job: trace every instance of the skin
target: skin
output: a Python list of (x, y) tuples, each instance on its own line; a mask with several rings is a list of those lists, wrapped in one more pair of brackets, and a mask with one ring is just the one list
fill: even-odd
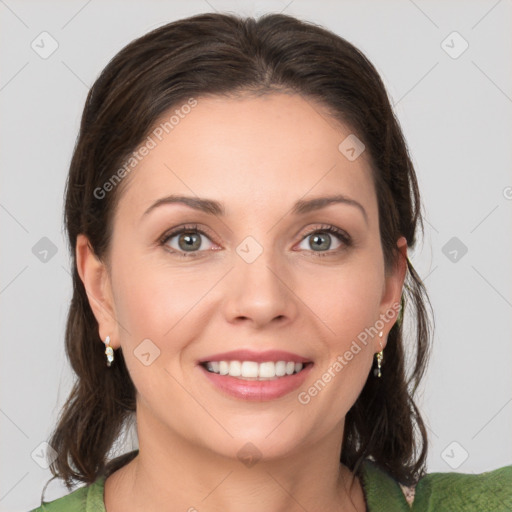
[[(406, 239), (396, 241), (403, 257), (386, 273), (380, 239), (377, 198), (365, 152), (352, 163), (337, 148), (352, 131), (329, 117), (321, 105), (295, 94), (274, 93), (262, 97), (198, 98), (198, 105), (140, 162), (126, 181), (114, 217), (113, 239), (105, 262), (96, 258), (83, 234), (76, 245), (78, 268), (98, 323), (101, 341), (109, 334), (113, 349), (121, 347), (137, 393), (138, 457), (105, 480), (105, 501), (108, 512), (144, 510), (253, 511), (366, 510), (360, 482), (339, 461), (345, 416), (361, 392), (373, 364), (375, 352), (380, 351), (395, 320), (385, 323), (382, 338), (375, 336), (306, 406), (297, 400), (298, 391), (307, 390), (363, 331), (400, 300), (406, 269)], [(196, 362), (204, 356), (241, 348), (256, 350), (279, 349), (297, 353), (315, 362), (313, 369), (301, 389), (273, 401), (246, 401), (224, 395), (204, 377)], [(206, 231), (197, 257), (178, 257), (180, 234), (162, 245), (158, 240), (172, 228), (191, 223)], [(144, 212), (157, 200), (172, 193), (221, 201), (227, 211), (224, 217), (207, 214), (179, 204), (163, 204), (144, 216)], [(340, 193), (360, 203), (367, 214), (348, 204), (335, 204), (300, 216), (289, 213), (295, 201)], [(311, 243), (322, 225), (334, 225), (349, 234), (353, 242), (350, 246), (330, 234), (331, 248), (314, 251)], [(250, 265), (236, 253), (236, 247), (250, 235), (264, 248), (262, 254)], [(161, 355), (146, 367), (133, 353), (144, 338), (159, 348)], [(244, 466), (236, 454), (248, 441), (255, 445), (263, 457), (252, 467)]]

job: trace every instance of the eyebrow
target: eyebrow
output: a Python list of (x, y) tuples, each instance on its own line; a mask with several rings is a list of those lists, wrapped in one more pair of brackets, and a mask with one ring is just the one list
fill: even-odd
[[(143, 217), (160, 206), (170, 204), (183, 204), (198, 211), (217, 216), (225, 216), (225, 210), (223, 205), (217, 201), (203, 198), (177, 195), (172, 195), (156, 200), (144, 213)], [(324, 208), (333, 204), (344, 204), (358, 208), (362, 214), (367, 224), (368, 218), (367, 213), (363, 206), (357, 201), (341, 194), (331, 196), (321, 197), (305, 200), (300, 200), (295, 203), (291, 211), (292, 215), (301, 215)]]

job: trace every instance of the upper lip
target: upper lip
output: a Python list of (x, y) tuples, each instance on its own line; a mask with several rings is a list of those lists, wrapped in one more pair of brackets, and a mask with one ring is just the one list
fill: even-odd
[(232, 361), (236, 360), (241, 361), (252, 361), (260, 363), (270, 361), (281, 361), (301, 363), (306, 363), (311, 362), (311, 360), (300, 355), (285, 351), (279, 350), (269, 350), (260, 352), (256, 352), (249, 350), (241, 349), (238, 350), (214, 354), (199, 360), (199, 364), (214, 361)]

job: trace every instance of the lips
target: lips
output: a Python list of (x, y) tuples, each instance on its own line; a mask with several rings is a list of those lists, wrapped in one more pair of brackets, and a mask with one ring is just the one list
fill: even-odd
[(242, 349), (228, 352), (213, 354), (198, 361), (198, 364), (202, 364), (215, 361), (253, 361), (259, 363), (274, 361), (292, 361), (296, 363), (303, 363), (303, 364), (312, 362), (310, 359), (294, 353), (278, 350), (271, 350), (259, 352), (249, 350)]
[(313, 367), (313, 363), (308, 363), (300, 372), (268, 380), (246, 380), (239, 377), (235, 377), (228, 375), (220, 375), (209, 371), (202, 365), (198, 365), (199, 371), (213, 387), (217, 391), (226, 396), (243, 401), (268, 401), (275, 400), (288, 395), (302, 386)]

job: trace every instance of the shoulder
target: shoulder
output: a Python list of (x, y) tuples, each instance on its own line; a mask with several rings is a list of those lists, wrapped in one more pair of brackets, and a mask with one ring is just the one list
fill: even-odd
[(506, 512), (512, 510), (512, 465), (479, 474), (450, 473), (430, 473), (423, 476), (414, 487), (406, 487), (401, 485), (393, 479), (391, 475), (371, 461), (366, 459), (363, 466), (363, 482), (369, 510), (388, 510), (380, 507), (385, 503), (390, 505), (389, 510), (405, 511), (411, 509), (415, 512), (438, 512), (460, 510), (467, 512), (480, 512), (484, 510), (491, 510), (495, 512)]
[(454, 510), (454, 509), (471, 511), (492, 510), (496, 512), (503, 512), (512, 510), (512, 464), (498, 469), (478, 474), (452, 473), (429, 473), (419, 480), (415, 490), (414, 504), (422, 507), (417, 510)]
[(104, 500), (103, 497), (105, 477), (100, 477), (92, 484), (84, 486), (79, 488), (67, 495), (50, 502), (42, 502), (41, 506), (29, 512), (105, 512)]

